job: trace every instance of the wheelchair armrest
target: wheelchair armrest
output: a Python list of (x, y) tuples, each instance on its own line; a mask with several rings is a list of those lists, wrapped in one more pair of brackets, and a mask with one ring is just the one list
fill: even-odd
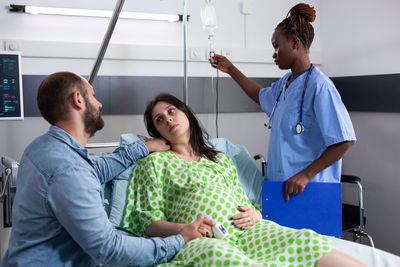
[(359, 176), (347, 175), (341, 175), (341, 182), (348, 183), (352, 183), (356, 184), (361, 182), (361, 178), (357, 177)]

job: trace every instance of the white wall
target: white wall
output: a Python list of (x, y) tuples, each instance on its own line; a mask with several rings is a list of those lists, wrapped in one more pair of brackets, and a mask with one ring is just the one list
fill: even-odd
[[(320, 18), (320, 26), (322, 30), (320, 36), (324, 71), (330, 76), (346, 76), (400, 73), (400, 49), (400, 17), (397, 12), (400, 8), (400, 0), (336, 0), (334, 1), (321, 1)], [(366, 230), (373, 237), (377, 247), (391, 252), (400, 255), (400, 212), (398, 204), (400, 200), (398, 192), (400, 185), (400, 144), (399, 140), (400, 126), (400, 114), (356, 112), (351, 112), (350, 115), (354, 125), (358, 141), (345, 158), (343, 166), (343, 173), (360, 175), (364, 187), (366, 215), (367, 219)], [(381, 91), (383, 100), (386, 92)]]
[(396, 73), (400, 73), (400, 68), (398, 63), (400, 59), (399, 47), (400, 43), (400, 36), (399, 32), (400, 18), (397, 13), (400, 3), (398, 0), (370, 0), (366, 1), (360, 0), (340, 0), (338, 1), (324, 1), (321, 3), (320, 16), (320, 26), (323, 30), (320, 34), (321, 45), (323, 49), (324, 72), (330, 77), (339, 76), (370, 75)]

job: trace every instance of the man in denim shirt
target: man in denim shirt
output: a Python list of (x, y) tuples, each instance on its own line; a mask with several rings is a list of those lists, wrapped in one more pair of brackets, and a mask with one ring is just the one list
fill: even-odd
[(147, 266), (166, 262), (171, 259), (182, 246), (194, 238), (202, 236), (202, 229), (212, 226), (212, 221), (202, 218), (197, 219), (194, 223), (183, 226), (180, 232), (176, 235), (165, 238), (145, 238), (122, 236), (115, 232), (103, 208), (103, 193), (101, 184), (107, 182), (150, 152), (170, 149), (164, 139), (155, 139), (145, 143), (139, 141), (125, 147), (118, 148), (112, 155), (91, 160), (85, 147), (88, 140), (98, 130), (103, 129), (104, 123), (100, 115), (102, 105), (96, 100), (92, 86), (80, 76), (72, 73), (63, 72), (50, 75), (41, 83), (38, 93), (38, 106), (43, 117), (52, 125), (47, 133), (34, 140), (24, 151), (19, 168), (17, 190), (13, 208), (13, 227), (9, 243), (9, 248), (0, 266), (88, 266), (98, 264), (116, 264), (136, 266)]

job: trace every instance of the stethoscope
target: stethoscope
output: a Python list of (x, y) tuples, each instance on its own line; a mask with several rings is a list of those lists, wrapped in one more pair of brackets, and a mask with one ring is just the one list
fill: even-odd
[[(305, 130), (302, 120), (303, 106), (304, 98), (308, 80), (310, 75), (312, 72), (314, 68), (313, 64), (312, 63), (309, 69), (308, 68), (307, 74), (304, 85), (303, 89), (301, 102), (300, 109), (299, 121), (296, 125), (295, 129), (297, 134), (301, 134)], [(271, 129), (271, 125), (272, 119), (274, 115), (277, 105), (280, 99), (280, 97), (286, 85), (284, 84), (281, 89), (276, 100), (270, 116), (268, 122), (263, 125), (269, 129)]]

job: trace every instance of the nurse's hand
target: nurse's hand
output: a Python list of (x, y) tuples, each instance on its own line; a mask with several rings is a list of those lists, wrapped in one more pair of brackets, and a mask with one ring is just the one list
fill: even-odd
[(212, 67), (216, 68), (223, 72), (228, 73), (229, 73), (230, 69), (234, 66), (226, 57), (218, 54), (215, 54), (213, 58), (211, 59), (209, 59), (209, 61)]
[(158, 152), (170, 150), (170, 145), (169, 145), (167, 140), (163, 138), (154, 138), (144, 143), (150, 153), (154, 152)]
[(309, 183), (310, 179), (310, 178), (301, 172), (293, 176), (286, 181), (285, 192), (285, 198), (286, 202), (289, 201), (289, 195), (292, 194), (296, 195), (303, 192), (305, 187)]
[(242, 206), (238, 206), (237, 208), (240, 212), (239, 214), (235, 214), (235, 215), (231, 217), (232, 223), (234, 226), (243, 230), (251, 227), (259, 221), (262, 217), (261, 213), (257, 210), (247, 207)]

